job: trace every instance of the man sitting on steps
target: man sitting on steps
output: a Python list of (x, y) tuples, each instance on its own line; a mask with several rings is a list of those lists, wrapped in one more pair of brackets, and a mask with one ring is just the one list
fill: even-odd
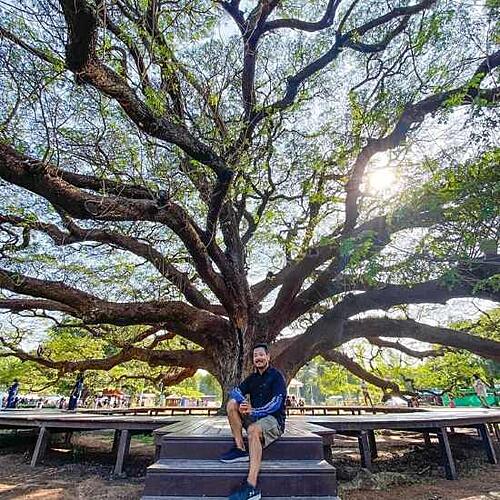
[[(286, 392), (286, 384), (283, 375), (276, 369), (270, 366), (270, 356), (267, 344), (257, 344), (253, 350), (253, 363), (255, 371), (238, 386), (229, 393), (230, 399), (227, 405), (228, 419), (235, 442), (235, 446), (220, 457), (221, 461), (226, 463), (250, 461), (249, 470), (246, 483), (230, 496), (230, 500), (257, 500), (261, 499), (261, 493), (257, 488), (257, 479), (262, 459), (262, 450), (280, 437), (284, 431), (286, 414), (285, 408)], [(247, 430), (249, 451), (246, 450), (242, 432), (243, 427)]]

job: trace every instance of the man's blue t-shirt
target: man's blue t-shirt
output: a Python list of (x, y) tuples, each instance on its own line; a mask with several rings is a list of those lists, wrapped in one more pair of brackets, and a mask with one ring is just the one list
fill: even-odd
[(230, 392), (230, 397), (240, 403), (244, 400), (246, 395), (249, 395), (252, 408), (250, 415), (255, 421), (268, 415), (275, 417), (282, 430), (284, 430), (286, 417), (285, 404), (287, 390), (285, 380), (282, 374), (276, 369), (272, 367), (268, 367), (261, 375), (257, 370), (249, 376), (236, 388)]

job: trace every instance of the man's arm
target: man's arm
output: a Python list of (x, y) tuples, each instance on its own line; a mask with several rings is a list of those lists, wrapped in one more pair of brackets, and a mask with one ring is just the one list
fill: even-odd
[(269, 402), (265, 405), (259, 408), (255, 408), (250, 411), (250, 416), (254, 418), (261, 418), (271, 414), (279, 410), (282, 406), (283, 402), (286, 398), (286, 392), (287, 392), (285, 380), (283, 376), (278, 371), (279, 375), (275, 379), (273, 383), (273, 396)]
[(229, 393), (229, 397), (230, 399), (234, 399), (237, 403), (241, 404), (242, 402), (246, 401), (246, 399), (245, 395), (249, 393), (249, 378), (251, 377), (247, 377), (239, 386), (232, 389)]

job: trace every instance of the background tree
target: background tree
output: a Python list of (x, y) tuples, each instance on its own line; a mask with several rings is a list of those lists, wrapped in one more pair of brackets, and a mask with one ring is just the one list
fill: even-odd
[[(136, 359), (154, 366), (175, 366), (187, 373), (201, 367), (214, 375), (225, 391), (249, 370), (249, 352), (256, 341), (270, 342), (275, 363), (290, 379), (302, 365), (320, 354), (339, 359), (337, 347), (359, 338), (410, 338), (462, 349), (496, 360), (500, 359), (500, 342), (455, 329), (432, 326), (394, 312), (395, 307), (473, 297), (499, 301), (498, 160), (494, 131), (497, 124), (499, 37), (495, 2), (472, 8), (458, 1), (370, 2), (340, 0), (292, 4), (271, 0), (259, 0), (243, 7), (238, 1), (89, 0), (23, 1), (2, 6), (0, 58), (2, 66), (0, 169), (2, 196), (0, 212), (1, 307), (8, 312), (1, 337), (5, 352), (64, 373), (85, 369), (106, 369)], [(95, 359), (55, 359), (30, 352), (31, 331), (48, 322), (85, 328), (96, 338), (118, 335), (120, 348)], [(187, 345), (179, 348), (161, 347), (164, 336), (174, 334)], [(392, 174), (398, 182), (381, 190), (381, 180)], [(129, 337), (129, 326), (142, 327)]]

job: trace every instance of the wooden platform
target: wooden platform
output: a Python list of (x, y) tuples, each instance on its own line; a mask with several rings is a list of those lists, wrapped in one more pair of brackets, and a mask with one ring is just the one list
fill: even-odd
[(345, 416), (307, 417), (308, 422), (334, 430), (336, 434), (347, 435), (355, 435), (358, 439), (362, 467), (370, 469), (372, 460), (377, 457), (375, 430), (382, 430), (415, 431), (423, 433), (426, 444), (430, 444), (429, 434), (437, 435), (443, 458), (447, 479), (457, 479), (456, 469), (448, 438), (448, 429), (463, 428), (476, 428), (481, 439), (489, 463), (497, 464), (497, 460), (494, 448), (491, 440), (490, 429), (500, 442), (500, 433), (498, 425), (500, 421), (500, 410), (492, 409), (461, 409), (459, 410), (441, 410), (418, 413), (390, 415), (364, 415), (353, 418)]
[(38, 429), (38, 436), (31, 462), (31, 466), (36, 466), (43, 458), (47, 449), (50, 445), (51, 435), (55, 433), (66, 433), (70, 436), (72, 432), (81, 432), (101, 430), (115, 430), (112, 452), (117, 455), (113, 473), (117, 476), (123, 476), (123, 466), (128, 454), (132, 435), (137, 434), (151, 433), (156, 429), (179, 421), (179, 417), (120, 416), (83, 415), (78, 413), (47, 410), (2, 410), (0, 414), (0, 428), (7, 429)]
[[(496, 425), (500, 420), (500, 411), (491, 410), (415, 412), (404, 414), (348, 416), (292, 416), (287, 419), (286, 431), (281, 438), (264, 451), (259, 484), (265, 498), (276, 498), (287, 492), (290, 497), (301, 497), (305, 499), (336, 497), (336, 484), (335, 471), (326, 460), (331, 458), (328, 452), (335, 434), (357, 435), (360, 449), (362, 466), (370, 468), (371, 462), (377, 455), (375, 429), (384, 429), (420, 431), (428, 437), (429, 433), (436, 433), (441, 450), (447, 479), (456, 479), (457, 475), (454, 461), (448, 439), (448, 427), (475, 427), (479, 431), (489, 462), (497, 463), (487, 424)], [(175, 497), (210, 498), (224, 498), (246, 478), (248, 463), (222, 464), (216, 458), (233, 444), (228, 421), (224, 417), (184, 420), (155, 431), (155, 438), (157, 462), (148, 469), (143, 500), (164, 499)]]
[[(485, 450), (487, 458), (492, 464), (497, 462), (491, 439), (491, 432), (500, 440), (498, 425), (500, 421), (500, 409), (450, 409), (442, 408), (434, 411), (382, 414), (313, 416), (291, 415), (287, 420), (287, 432), (283, 438), (265, 452), (265, 459), (276, 459), (283, 456), (297, 458), (291, 444), (294, 439), (298, 442), (309, 443), (309, 434), (317, 435), (322, 439), (323, 453), (327, 459), (333, 434), (355, 435), (358, 439), (362, 465), (368, 468), (377, 455), (375, 430), (421, 431), (429, 444), (429, 434), (436, 434), (443, 454), (447, 477), (451, 479), (456, 478), (456, 472), (448, 438), (448, 429), (465, 427), (477, 429)], [(0, 415), (0, 429), (38, 429), (38, 438), (31, 462), (34, 467), (42, 459), (50, 441), (50, 436), (55, 433), (76, 431), (80, 432), (110, 429), (116, 431), (113, 449), (117, 456), (114, 471), (117, 476), (122, 474), (132, 435), (138, 433), (149, 433), (157, 429), (155, 435), (158, 459), (173, 459), (169, 452), (160, 457), (161, 438), (166, 434), (177, 435), (181, 438), (192, 435), (202, 437), (196, 446), (203, 459), (213, 459), (226, 444), (229, 434), (223, 417), (179, 416), (102, 415), (44, 410), (1, 410)], [(318, 459), (318, 448), (301, 446), (304, 451), (300, 458), (307, 460)], [(187, 448), (181, 446), (178, 450)]]

